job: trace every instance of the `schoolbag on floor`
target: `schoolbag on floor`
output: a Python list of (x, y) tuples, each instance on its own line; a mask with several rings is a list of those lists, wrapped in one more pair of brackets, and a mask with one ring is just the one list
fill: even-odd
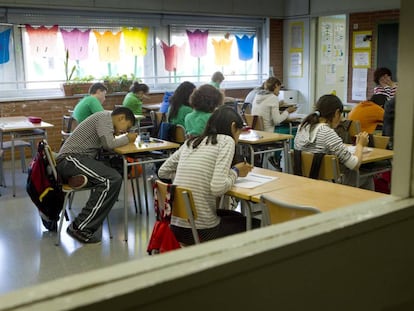
[[(46, 142), (40, 141), (38, 145), (38, 152), (32, 160), (29, 167), (26, 188), (26, 190), (31, 199), (38, 209), (43, 225), (50, 231), (57, 231), (57, 222), (59, 219), (59, 215), (63, 207), (64, 195), (58, 182), (55, 169), (50, 166), (55, 164), (54, 163), (50, 164), (46, 155), (45, 148), (49, 148), (50, 156), (52, 153)], [(50, 161), (54, 161), (53, 157)]]

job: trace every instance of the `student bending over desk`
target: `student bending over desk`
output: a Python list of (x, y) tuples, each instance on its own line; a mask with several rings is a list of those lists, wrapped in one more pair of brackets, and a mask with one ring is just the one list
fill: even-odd
[[(356, 176), (356, 171), (359, 167), (362, 159), (363, 147), (368, 145), (368, 133), (362, 132), (357, 136), (355, 154), (352, 155), (341, 139), (334, 130), (339, 124), (343, 110), (343, 104), (337, 96), (333, 95), (322, 95), (316, 104), (315, 111), (306, 117), (298, 128), (297, 134), (294, 140), (294, 145), (295, 149), (308, 152), (315, 153), (333, 154), (337, 156), (340, 163), (346, 167), (343, 183), (348, 185), (355, 186)], [(374, 190), (374, 186), (372, 177), (360, 178), (360, 188), (364, 188), (370, 190)]]
[(115, 136), (128, 131), (135, 124), (135, 116), (129, 108), (119, 107), (112, 112), (108, 111), (97, 112), (79, 124), (73, 132), (65, 141), (56, 159), (58, 172), (63, 181), (68, 183), (71, 187), (76, 189), (91, 185), (93, 189), (88, 200), (78, 216), (74, 220), (67, 229), (68, 234), (82, 243), (98, 243), (102, 238), (96, 234), (104, 221), (117, 199), (122, 183), (122, 176), (114, 169), (108, 166), (102, 161), (96, 160), (96, 156), (103, 146), (108, 151), (135, 141), (137, 133), (130, 133), (119, 136)]
[[(174, 179), (174, 184), (189, 188), (192, 192), (197, 213), (196, 226), (201, 242), (245, 231), (246, 227), (246, 218), (241, 214), (235, 211), (216, 209), (216, 198), (227, 192), (234, 184), (238, 176), (246, 176), (252, 167), (244, 162), (236, 164), (231, 167), (235, 151), (235, 147), (243, 126), (243, 122), (239, 114), (229, 107), (222, 106), (213, 112), (207, 123), (205, 130), (200, 136), (189, 139), (162, 165), (158, 173), (160, 178)], [(187, 221), (173, 216), (171, 220), (171, 228), (179, 242), (186, 244), (194, 244), (190, 227)]]

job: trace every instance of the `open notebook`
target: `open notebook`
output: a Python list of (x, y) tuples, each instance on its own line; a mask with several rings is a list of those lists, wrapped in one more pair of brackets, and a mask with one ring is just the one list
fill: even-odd
[(260, 186), (278, 178), (279, 177), (274, 177), (250, 172), (246, 177), (240, 177), (236, 180), (235, 185), (236, 187), (249, 188), (254, 188), (258, 186)]

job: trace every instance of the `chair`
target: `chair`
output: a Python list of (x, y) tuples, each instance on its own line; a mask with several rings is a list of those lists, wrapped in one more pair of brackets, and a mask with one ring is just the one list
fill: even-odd
[[(0, 186), (5, 186), (5, 182), (3, 166), (3, 152), (4, 154), (3, 150), (0, 149)], [(1, 197), (1, 192), (0, 195)]]
[(73, 111), (69, 110), (70, 115), (64, 115), (62, 118), (62, 128), (61, 132), (62, 138), (62, 143), (72, 134), (73, 130), (76, 125), (76, 121), (73, 117)]
[(376, 134), (372, 135), (373, 139), (373, 145), (375, 148), (386, 149), (390, 140), (390, 138), (389, 136), (375, 135)]
[(259, 130), (263, 131), (264, 129), (264, 125), (262, 116), (254, 115), (249, 114), (245, 113), (244, 116), (246, 124), (250, 127), (255, 130)]
[[(14, 140), (14, 148), (19, 150), (21, 162), (21, 166), (22, 172), (27, 172), (25, 149), (23, 148), (29, 147), (27, 148), (32, 148), (32, 147), (31, 143), (26, 141), (20, 140)], [(3, 142), (0, 144), (0, 148), (4, 150), (11, 150), (11, 141), (5, 141), (7, 142)], [(3, 182), (4, 187), (5, 186), (5, 182)]]
[[(75, 193), (77, 192), (89, 190), (87, 191), (93, 191), (94, 187), (87, 187), (79, 189), (74, 189), (67, 184), (62, 184), (62, 190), (64, 194), (64, 201), (62, 210), (60, 214), (60, 218), (57, 230), (57, 235), (55, 244), (57, 247), (60, 243), (60, 236), (63, 225), (63, 220), (65, 217), (68, 221), (68, 212), (71, 208)], [(57, 175), (55, 156), (52, 151), (46, 140), (43, 140), (45, 144), (45, 153), (48, 161), (52, 170), (54, 178), (58, 181), (58, 173)], [(112, 234), (108, 217), (107, 216), (107, 221), (110, 238), (112, 238)]]
[(179, 144), (183, 144), (185, 142), (186, 138), (186, 133), (185, 129), (182, 125), (178, 124), (177, 124), (175, 129), (174, 142), (178, 143)]
[[(176, 186), (173, 198), (172, 209), (172, 216), (178, 217), (184, 219), (188, 221), (191, 227), (193, 237), (195, 244), (199, 244), (200, 242), (199, 236), (195, 225), (195, 221), (197, 218), (197, 213), (194, 202), (191, 190), (187, 188), (179, 186)], [(157, 179), (156, 180), (152, 180), (157, 184), (158, 188), (158, 202), (164, 202), (166, 197), (167, 189), (168, 184), (161, 181)]]
[(264, 206), (263, 211), (263, 221), (265, 221), (269, 224), (276, 224), (299, 218), (319, 213), (321, 212), (319, 209), (309, 206), (298, 205), (292, 204), (278, 200), (265, 194), (261, 195), (261, 202)]
[[(289, 153), (291, 158), (290, 162), (291, 166), (289, 171), (298, 175), (306, 177), (311, 177), (311, 169), (314, 161), (314, 154), (309, 152), (302, 151), (296, 150), (290, 150)], [(339, 181), (342, 175), (340, 169), (339, 161), (337, 157), (333, 155), (323, 155), (320, 163), (319, 170), (319, 174), (312, 172), (312, 173), (317, 174), (315, 179), (318, 179), (336, 182)], [(298, 161), (298, 155), (296, 160), (295, 158), (295, 152), (300, 154), (301, 163), (300, 161), (300, 167), (294, 167)]]

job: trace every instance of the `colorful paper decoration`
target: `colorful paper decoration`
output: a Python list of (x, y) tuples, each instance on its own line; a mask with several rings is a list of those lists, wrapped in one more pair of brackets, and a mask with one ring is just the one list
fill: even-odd
[(102, 34), (97, 31), (94, 31), (97, 41), (99, 52), (100, 61), (107, 62), (117, 62), (120, 58), (120, 40), (122, 32), (118, 32), (114, 34), (110, 31), (106, 31)]
[(174, 44), (170, 46), (163, 41), (161, 41), (161, 47), (163, 51), (165, 60), (165, 70), (168, 71), (175, 71), (179, 67), (179, 63), (183, 60), (184, 56), (185, 50), (186, 45), (184, 43), (182, 46), (178, 46)]
[(129, 55), (138, 56), (145, 56), (147, 53), (147, 40), (149, 29), (147, 28), (141, 28), (143, 29), (135, 28), (130, 29), (126, 28), (122, 28), (124, 39), (125, 53)]
[(229, 65), (230, 63), (231, 50), (233, 42), (233, 40), (230, 40), (222, 39), (218, 41), (214, 39), (212, 39), (212, 43), (214, 47), (215, 51), (215, 64), (219, 66)]
[(56, 25), (50, 28), (43, 26), (36, 28), (29, 25), (25, 25), (29, 38), (29, 44), (32, 56), (37, 57), (51, 57), (56, 55), (57, 38), (58, 26)]
[(239, 59), (244, 61), (249, 60), (253, 58), (253, 47), (255, 35), (253, 35), (250, 37), (246, 35), (244, 35), (240, 37), (236, 34), (236, 43), (237, 41)]
[(89, 42), (90, 30), (82, 31), (76, 28), (70, 31), (62, 29), (60, 30), (63, 38), (65, 49), (69, 51), (69, 59), (74, 60), (84, 60), (88, 58), (88, 48)]
[(207, 48), (208, 30), (202, 31), (198, 29), (193, 32), (186, 30), (189, 42), (191, 56), (196, 57), (201, 57), (206, 55), (207, 53)]
[(9, 44), (11, 29), (8, 29), (0, 33), (0, 64), (6, 63), (8, 62), (10, 58), (9, 51)]

